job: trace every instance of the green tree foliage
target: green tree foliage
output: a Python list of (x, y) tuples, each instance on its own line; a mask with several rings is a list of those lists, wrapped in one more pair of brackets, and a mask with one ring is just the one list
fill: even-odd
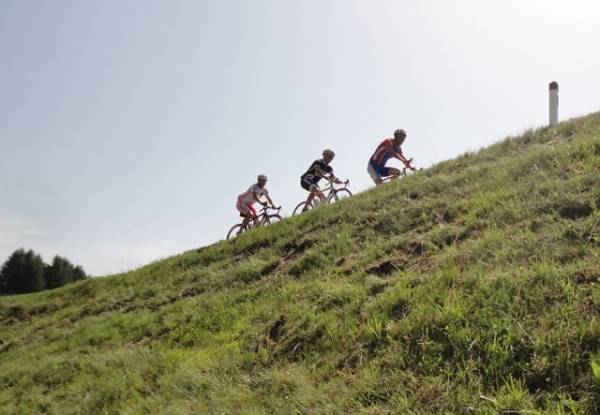
[(46, 289), (46, 283), (44, 273), (44, 264), (41, 257), (31, 250), (17, 249), (4, 264), (0, 272), (0, 293), (7, 294), (18, 294), (39, 291)]
[(48, 288), (56, 288), (74, 281), (74, 267), (68, 259), (61, 257), (57, 255), (53, 259), (52, 264), (46, 267), (46, 280)]
[(87, 278), (87, 275), (82, 267), (73, 265), (68, 259), (57, 255), (53, 259), (52, 264), (45, 265), (40, 255), (36, 254), (31, 250), (27, 251), (20, 249), (13, 253), (3, 266), (0, 272), (0, 294), (18, 294), (60, 287), (69, 283)]
[(87, 276), (82, 266), (75, 266), (73, 269), (73, 281), (77, 281), (82, 280), (87, 278)]

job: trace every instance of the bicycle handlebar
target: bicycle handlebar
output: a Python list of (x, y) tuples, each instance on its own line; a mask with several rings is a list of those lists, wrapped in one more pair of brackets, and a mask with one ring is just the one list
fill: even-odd
[(328, 181), (330, 185), (337, 184), (342, 184), (347, 187), (349, 185), (350, 181), (351, 180), (347, 179), (344, 181), (342, 181), (338, 178), (336, 178), (336, 180), (340, 180), (341, 183), (336, 183), (334, 179), (330, 176), (327, 176), (326, 178)]
[(404, 163), (404, 167), (403, 168), (404, 172), (408, 169), (414, 171), (418, 170), (414, 167), (412, 163), (413, 159), (411, 159), (413, 158), (409, 159), (407, 163)]
[(263, 204), (263, 208), (262, 206), (261, 211), (265, 211), (265, 212), (269, 210), (280, 211), (282, 208), (282, 206), (274, 207), (272, 207), (266, 204)]

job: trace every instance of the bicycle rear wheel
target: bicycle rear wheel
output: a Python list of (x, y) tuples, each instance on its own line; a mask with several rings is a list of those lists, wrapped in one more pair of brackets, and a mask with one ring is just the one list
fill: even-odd
[(333, 203), (345, 198), (352, 196), (352, 194), (349, 189), (344, 188), (336, 190), (329, 199), (329, 203)]
[(235, 224), (228, 232), (226, 238), (227, 240), (235, 238), (238, 234), (240, 234), (246, 230), (241, 228), (241, 224)]
[(304, 207), (307, 206), (307, 209), (305, 210), (309, 210), (313, 208), (314, 207), (312, 204), (308, 205), (306, 205), (306, 201), (304, 201), (300, 203), (294, 208), (292, 215), (297, 215), (303, 212), (304, 211)]

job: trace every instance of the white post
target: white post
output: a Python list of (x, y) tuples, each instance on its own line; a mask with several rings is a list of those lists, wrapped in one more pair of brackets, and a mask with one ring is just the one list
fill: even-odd
[(549, 125), (552, 126), (558, 124), (558, 107), (559, 103), (558, 92), (558, 83), (554, 81), (549, 84)]

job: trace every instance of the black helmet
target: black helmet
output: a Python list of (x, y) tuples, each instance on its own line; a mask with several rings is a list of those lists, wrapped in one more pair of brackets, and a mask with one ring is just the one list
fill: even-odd
[(324, 158), (326, 156), (332, 157), (331, 158), (335, 157), (335, 152), (329, 149), (325, 149), (322, 154), (323, 154)]
[(406, 137), (406, 131), (402, 129), (396, 129), (394, 133), (394, 137)]

